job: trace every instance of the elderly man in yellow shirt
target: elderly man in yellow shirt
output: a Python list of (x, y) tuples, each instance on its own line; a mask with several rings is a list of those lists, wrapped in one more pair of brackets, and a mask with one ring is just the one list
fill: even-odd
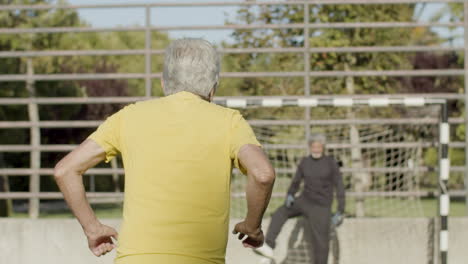
[[(107, 118), (88, 138), (55, 165), (54, 175), (67, 203), (83, 228), (91, 251), (98, 257), (117, 248), (116, 264), (143, 264), (147, 263), (176, 264), (193, 264), (224, 263), (228, 236), (230, 197), (230, 178), (233, 165), (248, 176), (246, 189), (248, 210), (245, 220), (235, 226), (233, 233), (237, 234), (245, 247), (256, 248), (263, 244), (264, 238), (261, 226), (263, 214), (269, 202), (275, 178), (275, 172), (249, 125), (238, 111), (216, 105), (211, 102), (219, 82), (220, 61), (218, 53), (209, 42), (199, 39), (182, 39), (174, 41), (166, 50), (162, 83), (165, 97), (132, 103)], [(83, 173), (103, 160), (107, 163), (118, 154), (121, 154), (125, 173), (125, 188), (122, 226), (118, 235), (116, 230), (99, 222), (86, 198), (82, 178)], [(118, 240), (118, 245), (113, 243), (112, 237)]]

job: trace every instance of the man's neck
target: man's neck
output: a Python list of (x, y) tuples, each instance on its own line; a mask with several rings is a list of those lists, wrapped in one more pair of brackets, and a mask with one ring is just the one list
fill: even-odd
[(202, 99), (208, 102), (211, 102), (211, 97), (208, 97), (193, 93), (191, 94), (193, 94), (201, 99)]

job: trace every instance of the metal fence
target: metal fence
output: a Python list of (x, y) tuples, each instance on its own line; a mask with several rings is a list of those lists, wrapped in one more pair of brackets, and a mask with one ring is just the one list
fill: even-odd
[[(0, 129), (19, 128), (29, 128), (31, 132), (31, 141), (29, 145), (0, 145), (0, 152), (31, 152), (31, 164), (29, 169), (0, 168), (0, 175), (30, 175), (30, 193), (0, 193), (0, 198), (30, 198), (30, 218), (37, 218), (39, 214), (39, 199), (62, 199), (61, 194), (40, 192), (40, 175), (51, 175), (54, 171), (50, 168), (40, 168), (40, 152), (55, 151), (71, 151), (76, 145), (43, 145), (40, 141), (40, 128), (70, 128), (97, 127), (100, 121), (40, 121), (38, 114), (38, 105), (73, 104), (127, 103), (152, 98), (152, 80), (161, 78), (161, 73), (151, 71), (152, 55), (163, 54), (164, 50), (151, 49), (151, 36), (154, 31), (190, 30), (277, 29), (304, 29), (304, 46), (291, 48), (263, 48), (219, 49), (224, 54), (259, 53), (290, 53), (303, 54), (305, 68), (301, 71), (279, 72), (223, 72), (220, 76), (234, 78), (257, 77), (300, 77), (304, 79), (304, 94), (299, 98), (320, 99), (325, 96), (311, 96), (310, 77), (415, 76), (465, 76), (465, 89), (468, 85), (468, 34), (464, 34), (464, 47), (430, 46), (403, 46), (329, 47), (310, 47), (309, 38), (311, 29), (350, 28), (402, 28), (425, 27), (463, 27), (468, 33), (468, 18), (462, 22), (373, 22), (351, 23), (310, 23), (310, 7), (319, 4), (393, 4), (424, 3), (464, 3), (464, 16), (468, 17), (468, 3), (463, 0), (313, 0), (309, 1), (230, 1), (179, 3), (173, 2), (145, 4), (49, 5), (0, 5), (0, 12), (13, 10), (66, 9), (139, 8), (145, 10), (145, 26), (101, 28), (89, 27), (19, 28), (0, 28), (0, 34), (20, 34), (90, 32), (135, 31), (145, 32), (145, 48), (136, 50), (58, 50), (36, 51), (0, 51), (0, 58), (26, 58), (28, 66), (27, 74), (8, 74), (0, 75), (0, 87), (3, 82), (25, 82), (30, 94), (30, 98), (0, 98), (0, 105), (28, 105), (29, 121), (0, 121)], [(151, 10), (163, 7), (218, 6), (245, 6), (248, 5), (295, 5), (304, 7), (304, 23), (288, 24), (272, 24), (184, 26), (156, 26), (151, 24)], [(439, 51), (453, 51), (464, 52), (465, 60), (465, 69), (410, 70), (321, 71), (311, 71), (310, 66), (310, 55), (316, 53), (339, 52), (365, 53), (374, 52), (436, 52)], [(142, 55), (145, 59), (145, 71), (141, 73), (65, 74), (35, 74), (32, 66), (33, 58), (51, 56), (93, 56), (97, 55)], [(56, 81), (75, 80), (108, 80), (110, 79), (143, 79), (145, 83), (145, 95), (140, 97), (54, 98), (41, 98), (35, 96), (34, 83), (38, 81), (52, 80)], [(310, 106), (306, 106), (303, 120), (250, 120), (251, 124), (272, 125), (286, 125), (291, 124), (304, 125), (306, 139), (310, 134), (310, 125), (323, 123), (336, 124), (362, 124), (418, 122), (422, 124), (438, 124), (437, 119), (362, 120), (358, 119), (342, 120), (310, 120)], [(468, 92), (463, 99), (457, 94), (430, 94), (404, 95), (408, 97), (419, 97), (450, 100), (467, 100)], [(258, 97), (239, 97), (231, 98), (217, 97), (216, 102), (221, 103), (229, 99), (239, 99), (256, 100), (268, 98), (292, 100), (300, 97), (294, 96), (271, 97), (262, 96)], [(115, 167), (108, 169), (91, 169), (85, 173), (98, 175), (111, 174), (123, 174), (123, 170)], [(122, 193), (92, 193), (87, 193), (88, 197), (104, 197), (122, 199)], [(355, 100), (362, 100), (380, 97), (371, 95), (356, 95), (352, 96), (336, 96), (336, 98), (349, 98)], [(449, 118), (450, 125), (467, 124), (466, 118), (460, 117)], [(450, 148), (465, 148), (468, 143), (468, 130), (465, 142), (450, 142)], [(451, 172), (466, 172), (468, 168), (452, 166)], [(452, 195), (465, 196), (464, 190), (451, 191)], [(370, 147), (364, 144), (335, 147)], [(403, 95), (390, 95), (386, 98), (397, 98)], [(343, 168), (344, 171), (352, 171), (354, 168)], [(281, 146), (285, 147), (304, 147), (302, 146)], [(426, 191), (420, 195), (429, 195)], [(432, 143), (426, 142), (428, 146)], [(468, 183), (468, 173), (466, 177)]]

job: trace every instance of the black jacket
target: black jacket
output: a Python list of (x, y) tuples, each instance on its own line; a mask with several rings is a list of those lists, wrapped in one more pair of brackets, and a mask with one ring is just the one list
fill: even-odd
[(345, 204), (345, 193), (343, 179), (337, 162), (333, 157), (325, 155), (318, 159), (315, 159), (310, 155), (301, 160), (299, 164), (295, 175), (289, 188), (288, 193), (294, 195), (298, 190), (302, 181), (304, 181), (304, 187), (301, 196), (303, 196), (312, 202), (322, 206), (331, 206), (333, 199), (333, 191), (336, 190), (336, 195), (338, 202), (338, 211), (344, 214)]

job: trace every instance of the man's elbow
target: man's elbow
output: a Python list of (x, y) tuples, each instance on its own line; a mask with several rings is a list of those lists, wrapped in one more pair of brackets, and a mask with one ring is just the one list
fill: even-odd
[(276, 176), (275, 171), (272, 167), (267, 167), (269, 168), (264, 168), (255, 172), (254, 173), (255, 180), (260, 184), (268, 186), (274, 184)]
[(63, 165), (60, 164), (60, 161), (59, 164), (58, 162), (54, 168), (53, 175), (56, 181), (60, 180), (65, 177), (66, 173), (67, 170), (65, 169)]

